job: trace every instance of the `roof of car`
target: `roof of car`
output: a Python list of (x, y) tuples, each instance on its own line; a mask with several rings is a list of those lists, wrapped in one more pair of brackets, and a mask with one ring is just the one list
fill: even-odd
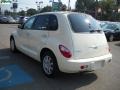
[(45, 12), (40, 14), (67, 14), (72, 12), (66, 11), (57, 11), (55, 12)]
[(78, 14), (87, 15), (89, 14), (75, 12), (65, 11), (59, 11), (55, 12), (46, 12), (38, 14), (36, 15), (47, 14), (76, 14), (74, 13)]

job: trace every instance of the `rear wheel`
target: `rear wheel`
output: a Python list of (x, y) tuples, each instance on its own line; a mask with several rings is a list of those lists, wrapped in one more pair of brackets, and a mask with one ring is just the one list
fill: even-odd
[(109, 37), (109, 41), (112, 42), (114, 40), (114, 36), (111, 34)]
[(15, 43), (15, 41), (12, 37), (10, 40), (10, 49), (12, 52), (16, 52), (17, 50)]
[(45, 75), (50, 78), (52, 78), (56, 76), (59, 70), (58, 68), (57, 61), (55, 55), (50, 51), (46, 51), (48, 52), (44, 52), (41, 58), (42, 59), (41, 62), (42, 70)]

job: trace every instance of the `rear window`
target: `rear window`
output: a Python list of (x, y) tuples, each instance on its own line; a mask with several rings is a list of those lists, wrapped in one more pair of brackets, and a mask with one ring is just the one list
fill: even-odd
[(74, 32), (78, 33), (81, 32), (90, 32), (92, 30), (102, 30), (97, 20), (92, 17), (92, 16), (80, 14), (70, 14), (69, 13), (68, 18), (71, 24), (71, 26)]

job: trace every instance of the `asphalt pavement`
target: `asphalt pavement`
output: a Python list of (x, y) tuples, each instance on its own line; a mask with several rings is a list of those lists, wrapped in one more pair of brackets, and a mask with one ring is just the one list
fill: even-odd
[[(113, 59), (111, 63), (100, 70), (95, 71), (90, 73), (86, 73), (68, 74), (63, 74), (63, 73), (57, 77), (53, 79), (52, 79), (45, 77), (41, 70), (40, 63), (27, 56), (22, 53), (18, 52), (13, 54), (13, 53), (10, 52), (9, 45), (9, 41), (10, 33), (16, 30), (17, 29), (17, 25), (13, 24), (0, 24), (0, 75), (0, 90), (120, 90), (120, 41), (116, 41), (112, 42), (109, 43), (110, 48), (113, 55)], [(2, 76), (3, 71), (5, 74)]]

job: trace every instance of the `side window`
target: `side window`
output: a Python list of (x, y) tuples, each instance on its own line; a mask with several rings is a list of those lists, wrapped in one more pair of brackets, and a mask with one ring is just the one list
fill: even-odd
[(28, 20), (24, 25), (23, 29), (32, 29), (32, 26), (34, 22), (35, 18), (36, 17), (33, 17), (29, 19)]
[(33, 26), (33, 29), (38, 30), (47, 30), (48, 28), (49, 20), (49, 16), (47, 15), (40, 15), (38, 16), (37, 17), (37, 18)]
[(54, 31), (58, 29), (58, 21), (56, 16), (54, 15), (49, 15), (49, 30)]
[(115, 30), (117, 27), (117, 25), (111, 24), (107, 24), (109, 25), (105, 28)]

